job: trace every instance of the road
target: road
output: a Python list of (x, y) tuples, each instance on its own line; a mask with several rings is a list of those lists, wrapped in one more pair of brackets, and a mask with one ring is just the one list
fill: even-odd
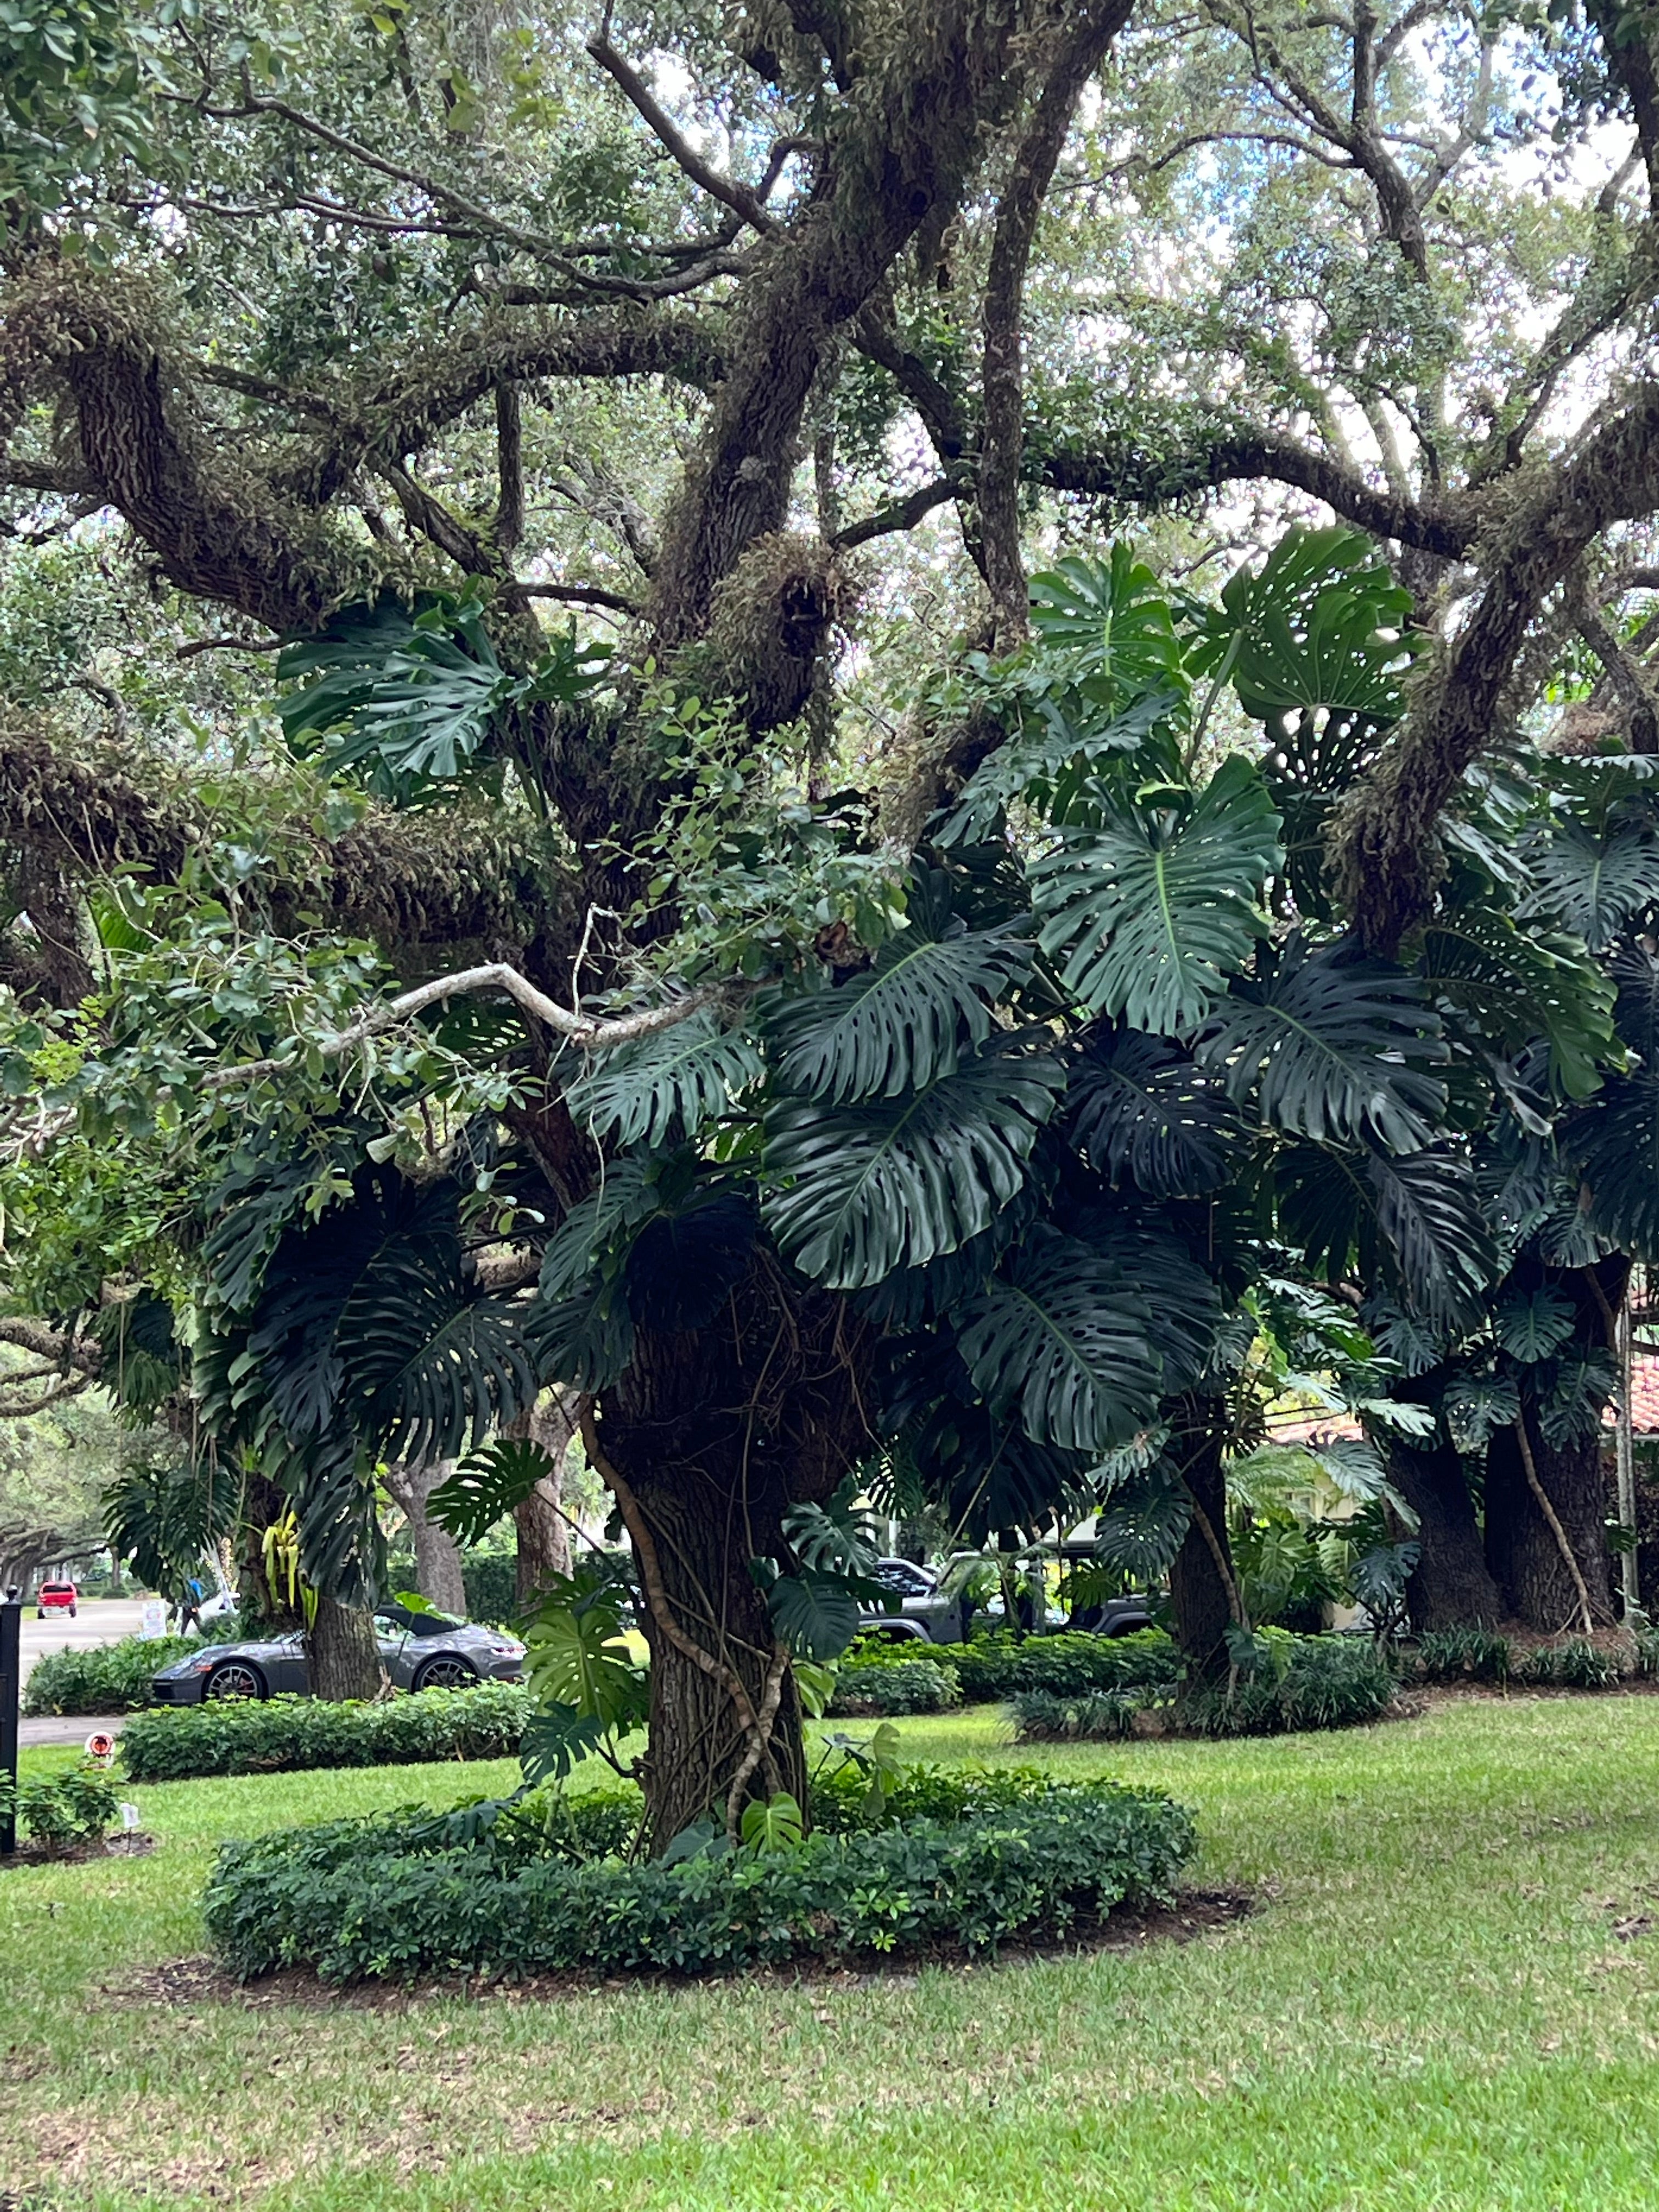
[(86, 1600), (79, 1607), (75, 1619), (52, 1613), (43, 1621), (36, 1620), (33, 1606), (26, 1610), (21, 1636), (21, 1676), (26, 1682), (34, 1663), (40, 1658), (67, 1645), (78, 1650), (109, 1644), (137, 1633), (141, 1623), (142, 1605), (138, 1599)]

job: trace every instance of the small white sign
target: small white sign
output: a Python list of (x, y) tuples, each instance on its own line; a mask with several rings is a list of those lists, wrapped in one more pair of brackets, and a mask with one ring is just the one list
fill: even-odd
[(140, 1638), (145, 1640), (156, 1640), (166, 1637), (167, 1608), (164, 1599), (151, 1598), (144, 1600), (141, 1610), (141, 1622), (138, 1632)]
[(136, 1832), (139, 1828), (140, 1818), (140, 1810), (137, 1804), (123, 1800), (118, 1808), (124, 1831), (129, 1832)]

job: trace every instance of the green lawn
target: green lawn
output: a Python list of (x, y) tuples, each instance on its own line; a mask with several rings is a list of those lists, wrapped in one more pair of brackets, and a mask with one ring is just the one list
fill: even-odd
[[(541, 2002), (423, 1997), (392, 2007), (148, 2003), (131, 1994), (137, 1970), (201, 1949), (193, 1901), (216, 1836), (505, 1784), (507, 1766), (432, 1767), (166, 1785), (134, 1793), (162, 1846), (149, 1860), (0, 1875), (0, 2185), (28, 2208), (283, 2207), (285, 2212), (549, 2212), (787, 2208), (789, 2212), (1482, 2212), (1652, 2207), (1659, 2191), (1659, 1934), (1614, 1927), (1659, 1911), (1659, 1698), (1616, 1698), (1457, 1704), (1413, 1723), (1243, 1745), (1060, 1748), (1045, 1754), (1056, 1771), (1108, 1770), (1168, 1788), (1197, 1809), (1205, 1844), (1195, 1880), (1255, 1887), (1262, 1907), (1249, 1922), (1185, 1946), (893, 1980), (607, 1990)], [(990, 1716), (900, 1723), (915, 1756), (1002, 1755)]]

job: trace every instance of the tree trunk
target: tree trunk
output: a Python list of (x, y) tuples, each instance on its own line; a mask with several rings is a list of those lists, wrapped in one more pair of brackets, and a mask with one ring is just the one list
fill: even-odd
[(549, 1393), (507, 1428), (507, 1436), (539, 1443), (553, 1463), (554, 1472), (513, 1510), (517, 1538), (515, 1600), (521, 1613), (533, 1605), (539, 1592), (570, 1572), (571, 1561), (568, 1524), (559, 1509), (564, 1463), (573, 1431), (570, 1409), (559, 1395)]
[[(738, 1803), (786, 1790), (806, 1810), (806, 1759), (799, 1701), (752, 1559), (791, 1565), (782, 1521), (793, 1504), (827, 1499), (871, 1442), (859, 1376), (866, 1353), (863, 1328), (842, 1300), (791, 1285), (770, 1261), (759, 1255), (726, 1302), (729, 1323), (690, 1334), (640, 1328), (629, 1374), (602, 1399), (589, 1449), (629, 1523), (641, 1589), (641, 1623), (652, 1649), (650, 1735), (641, 1771), (648, 1848), (659, 1854), (679, 1832), (711, 1814), (723, 1820), (734, 1789)], [(768, 1741), (757, 1756), (757, 1724)]]
[(1217, 1680), (1225, 1678), (1233, 1662), (1225, 1640), (1229, 1626), (1241, 1623), (1237, 1580), (1228, 1540), (1223, 1449), (1225, 1413), (1218, 1400), (1183, 1400), (1170, 1445), (1170, 1456), (1182, 1469), (1194, 1509), (1192, 1521), (1170, 1570), (1170, 1586), (1176, 1641), (1194, 1680)]
[[(1384, 1447), (1391, 1480), (1419, 1518), (1419, 1562), (1406, 1586), (1410, 1626), (1418, 1633), (1474, 1624), (1493, 1626), (1504, 1616), (1504, 1601), (1488, 1565), (1461, 1455), (1449, 1442), (1438, 1441), (1419, 1449), (1390, 1436)], [(1431, 1378), (1424, 1377), (1410, 1387), (1426, 1389)]]
[[(1558, 1539), (1532, 1492), (1515, 1430), (1507, 1427), (1494, 1434), (1489, 1449), (1486, 1490), (1486, 1550), (1488, 1562), (1511, 1615), (1540, 1633), (1553, 1634), (1583, 1627), (1579, 1592)], [(1603, 1626), (1613, 1618), (1606, 1530), (1607, 1487), (1599, 1437), (1561, 1448), (1544, 1442), (1529, 1407), (1528, 1433), (1536, 1474), (1555, 1511), (1588, 1591), (1593, 1621)]]
[[(1512, 1428), (1494, 1434), (1488, 1450), (1485, 1504), (1486, 1561), (1511, 1615), (1541, 1634), (1582, 1627), (1582, 1597), (1559, 1538), (1533, 1492), (1520, 1439)], [(1607, 1486), (1600, 1431), (1568, 1445), (1552, 1445), (1541, 1435), (1534, 1410), (1522, 1391), (1527, 1437), (1534, 1473), (1548, 1499), (1587, 1592), (1593, 1620), (1602, 1626), (1613, 1619), (1611, 1568), (1606, 1538)], [(1589, 1348), (1613, 1352), (1608, 1321), (1623, 1303), (1629, 1272), (1629, 1260), (1613, 1253), (1589, 1269), (1553, 1267), (1523, 1258), (1509, 1279), (1522, 1293), (1543, 1287), (1573, 1302), (1576, 1330), (1562, 1357)]]
[(453, 1536), (428, 1518), (427, 1509), (431, 1494), (453, 1470), (453, 1462), (441, 1461), (418, 1469), (400, 1462), (386, 1467), (384, 1479), (387, 1491), (404, 1515), (410, 1528), (416, 1561), (416, 1583), (418, 1593), (441, 1610), (464, 1619), (466, 1602), (460, 1552)]
[(358, 1608), (349, 1608), (319, 1593), (314, 1619), (305, 1637), (313, 1695), (329, 1701), (378, 1698), (386, 1683), (371, 1613)]

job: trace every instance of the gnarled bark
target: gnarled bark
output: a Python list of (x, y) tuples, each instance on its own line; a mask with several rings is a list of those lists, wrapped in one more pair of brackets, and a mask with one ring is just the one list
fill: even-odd
[(440, 1462), (417, 1468), (400, 1462), (386, 1466), (383, 1477), (386, 1490), (405, 1516), (415, 1554), (416, 1589), (431, 1603), (458, 1618), (465, 1618), (466, 1599), (460, 1553), (453, 1537), (428, 1516), (428, 1505), (432, 1493), (453, 1470), (453, 1462)]
[(1224, 1405), (1218, 1400), (1193, 1399), (1182, 1401), (1168, 1451), (1181, 1471), (1191, 1498), (1193, 1518), (1170, 1570), (1170, 1594), (1175, 1619), (1175, 1636), (1192, 1679), (1201, 1681), (1224, 1680), (1234, 1663), (1227, 1643), (1228, 1628), (1248, 1626), (1230, 1550), (1223, 1453), (1226, 1428)]
[(343, 1606), (329, 1596), (318, 1594), (314, 1617), (305, 1636), (312, 1694), (325, 1700), (369, 1699), (380, 1697), (387, 1684), (371, 1614), (362, 1609)]

